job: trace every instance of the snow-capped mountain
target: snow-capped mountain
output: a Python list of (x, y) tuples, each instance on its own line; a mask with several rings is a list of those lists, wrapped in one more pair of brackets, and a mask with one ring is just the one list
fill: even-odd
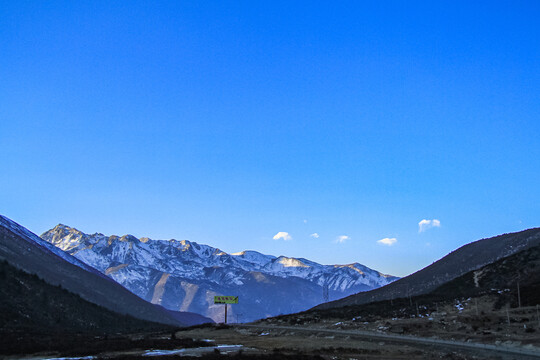
[(154, 240), (127, 235), (121, 236), (108, 236), (98, 233), (89, 235), (62, 224), (42, 234), (41, 238), (105, 274), (142, 298), (172, 310), (197, 312), (218, 321), (223, 321), (223, 305), (213, 305), (213, 296), (218, 295), (240, 295), (240, 303), (229, 308), (233, 321), (247, 321), (274, 315), (304, 310), (324, 301), (323, 289), (328, 288), (329, 298), (333, 300), (359, 292), (378, 288), (399, 278), (385, 275), (357, 263), (345, 265), (324, 265), (302, 258), (277, 257), (250, 251), (228, 254), (216, 248), (185, 240)]

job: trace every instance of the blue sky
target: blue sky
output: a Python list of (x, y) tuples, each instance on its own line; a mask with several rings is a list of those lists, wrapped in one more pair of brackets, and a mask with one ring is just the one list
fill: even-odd
[[(540, 141), (540, 6), (537, 1), (493, 2), (324, 2), (123, 2), (3, 2), (0, 6), (0, 212), (39, 234), (61, 222), (87, 232), (184, 239), (212, 245), (230, 252), (252, 249), (271, 254), (304, 257), (326, 264), (359, 262), (386, 273), (404, 275), (420, 269), (462, 245), (479, 238), (540, 226)], [(437, 219), (439, 224), (419, 232), (419, 221)], [(274, 241), (279, 231), (289, 234)]]

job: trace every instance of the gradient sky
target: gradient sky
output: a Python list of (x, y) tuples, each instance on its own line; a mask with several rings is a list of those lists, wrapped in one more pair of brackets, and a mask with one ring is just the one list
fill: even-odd
[[(540, 226), (540, 7), (539, 1), (362, 2), (144, 1), (37, 2), (5, 1), (0, 3), (0, 212), (39, 234), (61, 222), (89, 233), (130, 234), (158, 239), (188, 239), (230, 252), (252, 249), (265, 253), (308, 258), (326, 264), (359, 262), (386, 273), (402, 276), (422, 268), (460, 246), (479, 238)], [(437, 219), (430, 223), (420, 233), (419, 221)]]

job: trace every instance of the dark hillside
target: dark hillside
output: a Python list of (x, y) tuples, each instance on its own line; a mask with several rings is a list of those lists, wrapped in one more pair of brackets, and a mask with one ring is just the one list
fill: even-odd
[[(492, 294), (497, 294), (500, 299), (497, 303), (500, 305), (508, 303), (511, 307), (517, 307), (520, 300), (522, 306), (533, 306), (540, 303), (540, 246), (536, 246), (531, 248), (517, 253), (511, 256), (504, 258), (475, 271), (472, 271), (441, 286), (429, 294), (430, 295), (443, 298), (459, 297), (464, 298)], [(520, 293), (518, 297), (518, 284)]]
[[(27, 273), (12, 266), (5, 260), (0, 262), (0, 354), (34, 353), (40, 351), (73, 350), (89, 351), (94, 344), (107, 348), (122, 346), (130, 342), (125, 340), (105, 341), (109, 336), (117, 337), (121, 334), (162, 331), (171, 331), (176, 328), (161, 324), (149, 322), (113, 312), (107, 309), (89, 302), (59, 286), (50, 285), (36, 275)], [(100, 343), (94, 338), (97, 336), (104, 338)]]
[(540, 245), (540, 228), (534, 228), (515, 233), (511, 233), (477, 241), (463, 246), (427, 267), (417, 272), (383, 287), (366, 292), (356, 294), (342, 299), (319, 305), (315, 309), (326, 309), (366, 303), (377, 301), (388, 300), (426, 294), (434, 290), (438, 287), (460, 276), (503, 258), (507, 257), (526, 249)]
[(168, 329), (166, 325), (148, 322), (125, 315), (115, 313), (107, 309), (89, 302), (59, 286), (54, 286), (47, 283), (34, 274), (29, 274), (14, 267), (4, 260), (0, 262), (0, 331), (4, 336), (8, 333), (71, 333), (76, 332), (102, 334)]

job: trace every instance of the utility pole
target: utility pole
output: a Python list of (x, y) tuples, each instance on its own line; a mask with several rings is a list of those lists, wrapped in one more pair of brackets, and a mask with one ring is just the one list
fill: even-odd
[(538, 327), (540, 327), (540, 316), (538, 312), (538, 304), (536, 304), (536, 317), (538, 320)]
[(224, 320), (224, 324), (228, 323), (227, 322), (227, 315), (228, 305), (226, 304), (238, 304), (238, 296), (214, 296), (214, 304), (224, 304), (225, 306)]
[(518, 302), (518, 308), (521, 308), (521, 304), (520, 289), (519, 277), (518, 276), (517, 286)]

